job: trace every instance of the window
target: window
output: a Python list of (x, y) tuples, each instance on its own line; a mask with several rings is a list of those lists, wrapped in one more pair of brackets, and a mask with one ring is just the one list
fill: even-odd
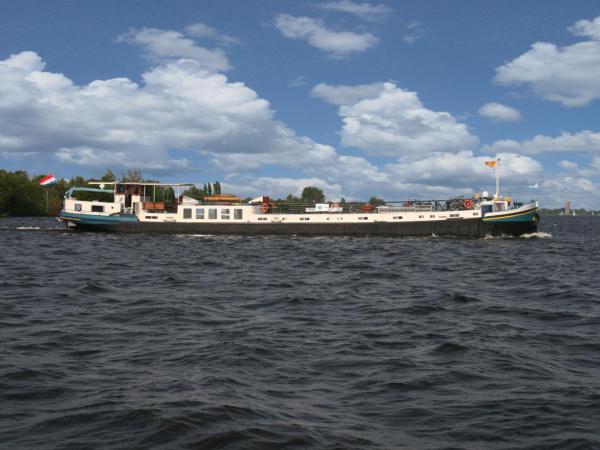
[(421, 219), (425, 217), (423, 215), (419, 215), (419, 219), (420, 217)]
[(435, 215), (430, 215), (430, 218), (435, 218)]
[(75, 211), (80, 211), (78, 212), (82, 211), (82, 205), (77, 203), (74, 205)]
[(230, 209), (221, 209), (221, 219), (224, 220), (229, 220), (230, 218)]
[(394, 216), (393, 219), (399, 220), (403, 218), (403, 216)]
[(213, 208), (210, 208), (208, 212), (209, 214), (209, 219), (212, 220), (216, 220), (217, 218), (217, 209)]
[(92, 205), (91, 207), (91, 211), (94, 212), (100, 212), (100, 213), (104, 212), (104, 206), (102, 205)]
[(196, 219), (201, 220), (205, 219), (204, 218), (204, 208), (196, 208)]
[(243, 210), (241, 209), (234, 209), (234, 219), (237, 220), (242, 220), (243, 216)]
[(183, 218), (186, 219), (191, 219), (192, 217), (192, 209), (190, 208), (184, 208), (183, 213)]

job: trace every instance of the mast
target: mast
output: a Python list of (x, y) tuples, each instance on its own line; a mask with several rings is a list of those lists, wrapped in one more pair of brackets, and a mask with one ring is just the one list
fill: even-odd
[(500, 158), (497, 158), (496, 163), (496, 188), (495, 197), (496, 199), (499, 198), (500, 190)]

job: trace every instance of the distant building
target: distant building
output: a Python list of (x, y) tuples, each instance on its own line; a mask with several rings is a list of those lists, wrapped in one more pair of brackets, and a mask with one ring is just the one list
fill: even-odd
[(572, 213), (571, 206), (571, 202), (569, 201), (565, 201), (564, 210), (564, 214), (567, 215), (571, 215)]

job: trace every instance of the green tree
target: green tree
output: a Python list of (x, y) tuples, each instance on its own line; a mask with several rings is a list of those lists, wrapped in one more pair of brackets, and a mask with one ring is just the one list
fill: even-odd
[(215, 183), (213, 185), (213, 192), (216, 194), (221, 194), (221, 186), (219, 181), (215, 181)]
[(197, 200), (202, 200), (205, 195), (205, 191), (204, 193), (203, 190), (198, 189), (196, 186), (192, 186), (192, 187), (188, 189), (183, 192), (183, 195), (193, 198)]
[(371, 197), (368, 203), (373, 206), (378, 206), (385, 205), (385, 201), (382, 199), (375, 196), (374, 196), (372, 197)]
[(301, 203), (302, 200), (292, 194), (287, 194), (289, 195), (285, 198), (285, 202), (292, 203)]
[(111, 169), (107, 169), (106, 173), (101, 177), (99, 181), (109, 182), (113, 182), (116, 181), (116, 178), (114, 174)]
[(88, 182), (88, 180), (80, 176), (76, 176), (72, 178), (71, 178), (69, 182), (69, 187), (86, 187)]
[(132, 182), (134, 183), (143, 182), (144, 180), (143, 176), (141, 171), (137, 169), (129, 169), (126, 174), (123, 174), (121, 178), (121, 182)]
[(31, 179), (25, 171), (8, 172), (0, 169), (0, 216), (36, 216), (45, 214), (45, 195), (43, 189), (38, 183), (39, 177)]
[(207, 195), (212, 195), (212, 187), (210, 183), (208, 183), (207, 188)]
[(302, 202), (311, 204), (318, 203), (324, 203), (325, 197), (323, 191), (319, 188), (313, 186), (309, 186), (304, 188), (302, 192), (301, 197)]

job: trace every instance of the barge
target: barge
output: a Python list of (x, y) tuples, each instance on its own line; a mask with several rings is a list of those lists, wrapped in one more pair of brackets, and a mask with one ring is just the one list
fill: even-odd
[(312, 205), (292, 205), (272, 201), (265, 196), (246, 201), (231, 195), (214, 195), (198, 200), (179, 194), (179, 189), (193, 186), (188, 184), (129, 182), (92, 182), (96, 187), (73, 187), (65, 194), (64, 207), (59, 217), (68, 227), (78, 230), (134, 233), (145, 232), (170, 233), (268, 235), (329, 235), (352, 236), (434, 236), (477, 237), (505, 235), (519, 235), (536, 232), (539, 220), (538, 202), (519, 204), (499, 195), (476, 195), (471, 198), (459, 198), (441, 201), (414, 201), (388, 202), (383, 205), (324, 203)]

